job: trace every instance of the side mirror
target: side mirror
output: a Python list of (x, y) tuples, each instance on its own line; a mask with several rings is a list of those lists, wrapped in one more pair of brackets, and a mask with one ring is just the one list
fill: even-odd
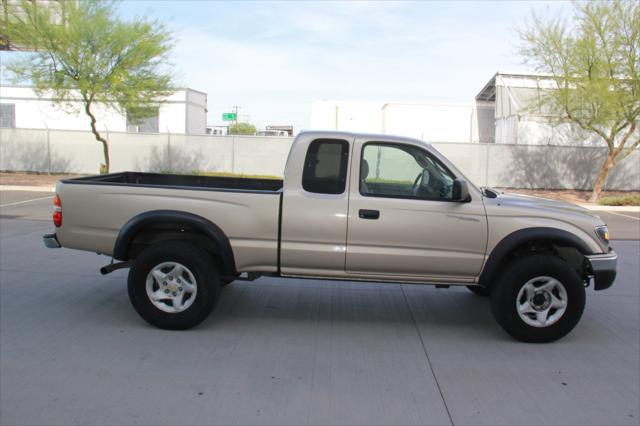
[(468, 187), (468, 185), (466, 181), (462, 179), (456, 179), (453, 181), (452, 192), (452, 200), (458, 202), (466, 202), (470, 201), (470, 197)]

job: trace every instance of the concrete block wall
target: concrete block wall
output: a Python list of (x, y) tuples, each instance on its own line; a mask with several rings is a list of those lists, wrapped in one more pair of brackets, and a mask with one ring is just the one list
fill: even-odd
[[(201, 172), (226, 172), (282, 176), (290, 147), (294, 139), (279, 137), (230, 136), (158, 134), (136, 134), (111, 132), (103, 134), (110, 140), (111, 172), (126, 171), (174, 172), (184, 173)], [(591, 189), (607, 151), (605, 147), (593, 147), (450, 143), (441, 142), (432, 144), (456, 165), (469, 180), (481, 186), (562, 189)], [(0, 170), (63, 173), (96, 174), (103, 160), (102, 148), (90, 132), (78, 131), (14, 129), (0, 129)], [(640, 190), (640, 150), (636, 150), (610, 173), (606, 189)]]

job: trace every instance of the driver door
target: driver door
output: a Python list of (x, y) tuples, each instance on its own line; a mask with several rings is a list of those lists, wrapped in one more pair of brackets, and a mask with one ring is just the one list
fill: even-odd
[(427, 151), (423, 144), (381, 142), (360, 140), (354, 146), (348, 220), (346, 266), (346, 272), (374, 278), (423, 281), (449, 281), (470, 282), (480, 271), (485, 253), (487, 234), (487, 222), (481, 197), (474, 191), (469, 202), (452, 202), (451, 187), (456, 176), (433, 154)]

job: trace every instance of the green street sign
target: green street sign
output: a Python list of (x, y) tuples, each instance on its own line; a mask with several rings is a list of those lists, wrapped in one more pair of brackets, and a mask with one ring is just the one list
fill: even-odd
[(237, 117), (236, 113), (232, 112), (228, 112), (230, 113), (223, 113), (222, 116), (223, 121), (235, 121)]

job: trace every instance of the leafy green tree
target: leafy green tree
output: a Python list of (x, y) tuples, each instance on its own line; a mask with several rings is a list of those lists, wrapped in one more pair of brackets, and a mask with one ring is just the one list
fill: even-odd
[(239, 122), (234, 124), (229, 127), (229, 135), (256, 135), (256, 128), (253, 124), (243, 122)]
[(575, 2), (573, 18), (570, 22), (559, 18), (545, 19), (534, 14), (525, 27), (519, 31), (521, 41), (520, 52), (526, 63), (533, 65), (537, 71), (551, 76), (555, 89), (542, 91), (539, 107), (547, 111), (559, 121), (568, 122), (596, 135), (608, 148), (608, 155), (601, 167), (594, 185), (590, 201), (597, 202), (609, 171), (637, 148), (640, 142), (639, 126), (640, 102), (640, 3), (636, 1), (612, 0), (614, 1)]
[(62, 1), (62, 10), (51, 7), (44, 7), (36, 2), (23, 0), (21, 5), (11, 10), (4, 29), (5, 36), (13, 44), (34, 51), (24, 57), (15, 58), (7, 67), (17, 81), (25, 81), (33, 84), (38, 94), (51, 93), (59, 105), (73, 106), (80, 99), (96, 140), (102, 144), (104, 157), (101, 173), (108, 173), (110, 168), (109, 145), (98, 129), (94, 111), (96, 103), (105, 104), (136, 120), (147, 118), (157, 112), (158, 101), (172, 92), (171, 73), (166, 59), (173, 43), (172, 37), (164, 25), (157, 21), (138, 18), (131, 21), (124, 21), (117, 14), (115, 1)]

